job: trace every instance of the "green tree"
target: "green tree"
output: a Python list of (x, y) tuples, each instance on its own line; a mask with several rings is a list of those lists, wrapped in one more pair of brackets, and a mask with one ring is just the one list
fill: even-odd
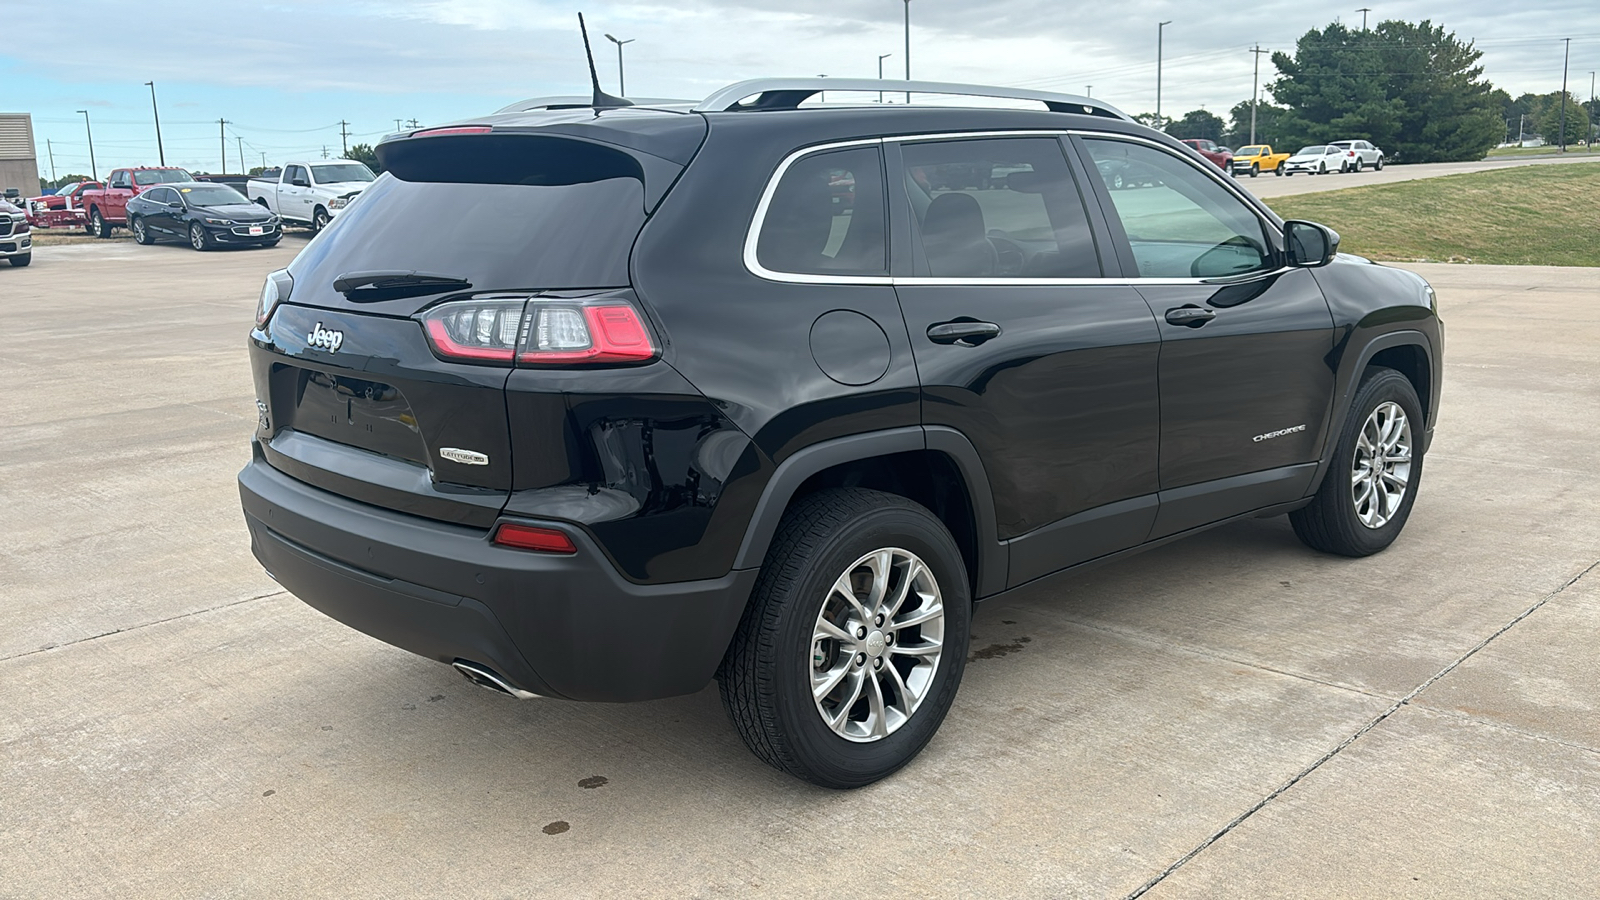
[(1168, 124), (1165, 129), (1166, 133), (1182, 140), (1201, 139), (1222, 143), (1226, 124), (1220, 117), (1204, 109), (1195, 109)]
[(1158, 130), (1162, 130), (1165, 123), (1171, 121), (1152, 112), (1144, 112), (1132, 116), (1133, 120), (1139, 123)]
[(375, 173), (381, 173), (385, 170), (378, 159), (372, 145), (362, 143), (350, 146), (346, 158), (364, 163)]
[(1353, 31), (1338, 23), (1302, 35), (1292, 56), (1278, 51), (1272, 58), (1281, 75), (1270, 87), (1273, 95), (1289, 109), (1283, 123), (1285, 145), (1353, 138), (1371, 139), (1390, 156), (1412, 162), (1480, 159), (1505, 133), (1503, 97), (1482, 76), (1481, 51), (1428, 21), (1414, 24), (1391, 19), (1368, 31)]
[[(1261, 100), (1256, 106), (1256, 126), (1254, 143), (1271, 144), (1279, 151), (1288, 149), (1283, 139), (1282, 123), (1289, 110)], [(1224, 135), (1224, 143), (1235, 149), (1251, 144), (1251, 102), (1247, 100), (1235, 105), (1230, 112), (1231, 123)]]
[[(1543, 102), (1537, 117), (1538, 131), (1548, 145), (1562, 144), (1562, 92), (1554, 92), (1542, 98)], [(1566, 134), (1565, 143), (1571, 145), (1584, 140), (1589, 131), (1589, 119), (1585, 107), (1568, 94), (1565, 98), (1566, 116), (1565, 120)]]

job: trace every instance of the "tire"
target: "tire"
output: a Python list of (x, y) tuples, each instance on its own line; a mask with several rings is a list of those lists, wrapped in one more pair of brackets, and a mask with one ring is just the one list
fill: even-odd
[(1280, 177), (1286, 174), (1283, 166), (1281, 163), (1276, 167), (1274, 169), (1274, 175)]
[(317, 206), (314, 211), (312, 223), (312, 229), (314, 233), (320, 233), (331, 221), (331, 217), (323, 207)]
[(142, 218), (134, 217), (130, 222), (130, 227), (136, 242), (142, 245), (150, 245), (155, 242), (153, 236), (150, 235)]
[(211, 248), (212, 242), (205, 229), (199, 223), (195, 222), (190, 224), (189, 235), (189, 243), (194, 250), (203, 252)]
[(1327, 170), (1325, 164), (1320, 164), (1318, 172), (1315, 174), (1323, 175), (1327, 175)]
[(84, 233), (90, 236), (95, 236), (95, 230), (92, 218), (86, 217), (83, 223), (83, 229)]
[(11, 266), (16, 267), (27, 267), (31, 262), (31, 250), (30, 252), (9, 257), (8, 260)]
[[(803, 498), (786, 512), (718, 676), (722, 700), (741, 738), (759, 759), (798, 778), (832, 789), (858, 788), (886, 777), (910, 762), (934, 735), (953, 702), (964, 669), (972, 610), (965, 565), (950, 532), (929, 510), (899, 496), (862, 489), (829, 489)], [(879, 571), (889, 572), (884, 602), (889, 603), (909, 576), (918, 589), (901, 603), (919, 602), (913, 615), (937, 606), (942, 614), (892, 630), (879, 623), (912, 618), (903, 607), (884, 621), (860, 590)], [(832, 676), (833, 688), (816, 701), (812, 691)], [(824, 628), (861, 639), (859, 643), (825, 637)], [(933, 659), (910, 651), (942, 648)], [(852, 601), (833, 588), (850, 584)], [(910, 682), (916, 695), (896, 687)]]
[(1384, 160), (1381, 156), (1374, 162), (1374, 172), (1382, 171), (1384, 167)]
[(112, 229), (110, 225), (104, 218), (97, 207), (91, 213), (89, 223), (89, 233), (94, 236), (101, 239), (106, 239), (110, 237)]
[(1252, 164), (1248, 175), (1252, 178), (1258, 177), (1260, 172), (1259, 164)]
[[(1313, 549), (1349, 557), (1366, 557), (1389, 547), (1403, 528), (1416, 499), (1423, 467), (1422, 439), (1424, 424), (1419, 400), (1410, 381), (1396, 370), (1376, 366), (1367, 370), (1357, 391), (1326, 474), (1311, 504), (1289, 514), (1296, 536)], [(1391, 440), (1382, 471), (1391, 477), (1359, 478), (1357, 473), (1374, 470), (1368, 449), (1375, 436)], [(1403, 482), (1398, 501), (1393, 492), (1396, 477)], [(1397, 425), (1394, 412), (1397, 408), (1403, 417)], [(1379, 504), (1372, 500), (1376, 493), (1386, 502)], [(1367, 491), (1358, 493), (1364, 480)], [(1387, 487), (1380, 492), (1377, 486), (1380, 482)], [(1395, 461), (1400, 457), (1403, 448), (1404, 462)]]

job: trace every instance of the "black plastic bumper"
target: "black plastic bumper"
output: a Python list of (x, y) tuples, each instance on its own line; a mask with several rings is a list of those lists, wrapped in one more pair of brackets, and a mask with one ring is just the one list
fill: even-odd
[(447, 663), (460, 659), (491, 667), (515, 686), (540, 695), (592, 701), (645, 700), (696, 692), (710, 681), (736, 627), (759, 570), (736, 570), (717, 580), (656, 585), (639, 585), (622, 579), (585, 532), (558, 522), (537, 523), (566, 531), (579, 550), (565, 557), (504, 548), (489, 543), (487, 532), (393, 512), (349, 500), (295, 480), (266, 464), (257, 446), (255, 457), (238, 478), (255, 556), (284, 587), (322, 613), (395, 646)]

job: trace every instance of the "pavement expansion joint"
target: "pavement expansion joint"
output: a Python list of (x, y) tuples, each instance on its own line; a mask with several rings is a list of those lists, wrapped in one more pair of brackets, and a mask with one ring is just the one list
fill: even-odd
[(1166, 868), (1126, 896), (1125, 900), (1134, 900), (1142, 896), (1259, 811), (1374, 729), (1433, 685), (1456, 669), (1499, 637), (1512, 629), (1556, 597), (1600, 567), (1600, 560), (1596, 560), (1576, 575), (1543, 597), (1424, 681), (1373, 719), (1270, 793), (1238, 815)]
[(213, 606), (190, 611), (164, 618), (141, 623), (88, 636), (61, 643), (0, 658), (0, 663), (16, 660), (43, 653), (52, 652), (95, 641), (107, 637), (141, 630), (147, 628), (217, 611), (260, 600), (288, 594), (282, 589), (235, 600)]

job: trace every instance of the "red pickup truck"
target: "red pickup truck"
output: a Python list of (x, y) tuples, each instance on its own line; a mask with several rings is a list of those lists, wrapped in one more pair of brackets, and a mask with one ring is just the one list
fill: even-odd
[(102, 187), (98, 182), (84, 181), (61, 186), (54, 194), (31, 198), (26, 201), (25, 209), (29, 223), (35, 228), (48, 228), (62, 226), (76, 226), (84, 222), (80, 199), (82, 191)]
[(1205, 139), (1186, 139), (1181, 141), (1197, 151), (1224, 171), (1232, 175), (1232, 164), (1233, 156), (1232, 151), (1224, 147), (1219, 147), (1215, 142)]
[(185, 169), (173, 167), (137, 167), (114, 169), (103, 188), (92, 188), (81, 193), (77, 204), (85, 213), (85, 228), (88, 233), (103, 238), (109, 237), (113, 228), (126, 225), (126, 208), (128, 200), (154, 185), (194, 181), (194, 176)]

